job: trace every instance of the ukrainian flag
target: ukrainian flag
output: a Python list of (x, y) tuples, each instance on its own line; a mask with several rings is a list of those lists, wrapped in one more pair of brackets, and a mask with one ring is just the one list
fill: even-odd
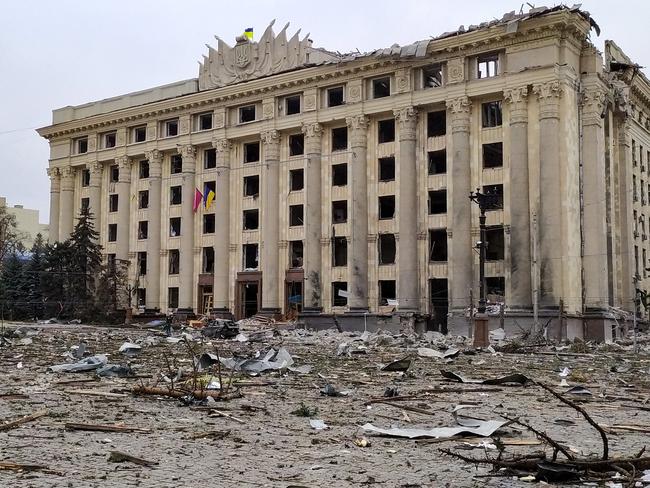
[(244, 36), (250, 41), (254, 40), (253, 39), (253, 28), (246, 28), (244, 32)]

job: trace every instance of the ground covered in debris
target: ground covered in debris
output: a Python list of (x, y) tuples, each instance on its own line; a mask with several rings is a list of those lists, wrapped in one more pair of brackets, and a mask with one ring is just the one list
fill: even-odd
[[(288, 328), (260, 330), (251, 324), (236, 339), (204, 338), (198, 330), (176, 331), (170, 341), (160, 329), (91, 327), (82, 325), (12, 325), (5, 331), (0, 350), (0, 486), (43, 487), (151, 487), (256, 486), (280, 487), (365, 486), (407, 487), (528, 486), (534, 478), (530, 473), (494, 471), (490, 465), (476, 466), (442, 452), (443, 448), (474, 458), (521, 455), (545, 451), (550, 458), (553, 450), (525, 426), (504, 421), (514, 418), (553, 438), (577, 458), (603, 455), (601, 435), (575, 410), (535, 384), (510, 377), (511, 382), (471, 383), (517, 373), (549, 386), (586, 410), (608, 435), (610, 456), (635, 457), (648, 441), (650, 429), (650, 339), (640, 340), (640, 352), (635, 355), (629, 342), (618, 344), (525, 347), (517, 341), (477, 351), (461, 338), (445, 338), (432, 332), (423, 337), (382, 333), (310, 332)], [(498, 426), (488, 437), (470, 433), (409, 439), (405, 429), (473, 428), (490, 430)], [(602, 477), (607, 486), (646, 486), (644, 481), (623, 485), (619, 473)], [(51, 366), (83, 362), (91, 365), (89, 371), (71, 372)], [(163, 394), (170, 390), (196, 393), (173, 399)], [(102, 354), (99, 367), (92, 363)], [(577, 479), (564, 485), (579, 486)]]

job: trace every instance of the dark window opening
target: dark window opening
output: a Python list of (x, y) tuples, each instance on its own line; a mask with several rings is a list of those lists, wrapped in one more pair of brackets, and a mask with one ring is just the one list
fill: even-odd
[(107, 148), (112, 148), (116, 146), (116, 134), (117, 133), (113, 132), (112, 133), (108, 133), (104, 135), (104, 147)]
[(380, 265), (394, 264), (396, 256), (396, 242), (394, 234), (379, 234), (378, 239), (378, 259)]
[(117, 212), (118, 210), (118, 206), (119, 196), (116, 194), (113, 194), (109, 195), (109, 212)]
[(386, 97), (390, 96), (390, 77), (383, 77), (385, 78), (380, 78), (372, 80), (372, 91), (374, 99)]
[(503, 226), (495, 226), (486, 228), (486, 241), (487, 245), (486, 256), (486, 261), (494, 261), (503, 260), (505, 252), (504, 231)]
[(496, 210), (503, 209), (503, 184), (497, 184), (495, 185), (483, 185), (483, 193), (492, 197), (489, 203), (487, 210)]
[(210, 246), (211, 247), (203, 247), (202, 252), (202, 273), (214, 273), (214, 269), (215, 257), (214, 248)]
[(395, 119), (389, 119), (385, 120), (378, 121), (378, 143), (382, 143), (393, 142), (395, 139)]
[(90, 170), (87, 169), (83, 169), (81, 173), (81, 183), (82, 187), (88, 187), (90, 183)]
[(205, 195), (206, 199), (210, 192), (212, 192), (216, 195), (216, 181), (212, 180), (213, 181), (205, 181), (204, 184), (204, 197)]
[(108, 242), (116, 242), (117, 240), (117, 224), (109, 224), (108, 227), (108, 236), (107, 238)]
[(76, 139), (76, 150), (77, 154), (81, 154), (89, 152), (88, 151), (88, 139), (86, 138)]
[(259, 195), (259, 175), (254, 175), (250, 176), (245, 176), (243, 179), (243, 188), (244, 196), (255, 196)]
[(258, 244), (243, 244), (243, 250), (244, 270), (250, 270), (257, 269), (259, 265), (258, 262)]
[(447, 212), (447, 194), (446, 190), (436, 190), (434, 191), (429, 191), (429, 214), (443, 214)]
[(332, 151), (336, 151), (347, 150), (348, 146), (348, 131), (347, 127), (340, 127), (336, 128), (333, 128), (331, 132), (332, 140)]
[(179, 274), (180, 262), (180, 251), (177, 249), (170, 249), (168, 256), (168, 274), (172, 275)]
[(332, 201), (332, 223), (345, 223), (347, 220), (347, 200), (340, 201)]
[(139, 162), (139, 178), (141, 179), (145, 179), (149, 178), (150, 172), (150, 166), (148, 161), (144, 160)]
[(443, 262), (448, 260), (448, 238), (446, 229), (438, 229), (434, 230), (429, 230), (429, 260), (433, 262)]
[(347, 163), (343, 163), (339, 164), (332, 165), (332, 186), (346, 186), (348, 182), (348, 174)]
[(347, 237), (334, 237), (332, 240), (333, 247), (332, 248), (332, 265), (335, 267), (347, 266)]
[(107, 266), (110, 272), (113, 273), (116, 271), (116, 254), (111, 253), (106, 255), (107, 261)]
[(496, 301), (502, 301), (503, 297), (505, 297), (505, 277), (486, 277), (486, 295), (492, 295), (492, 299), (493, 301), (496, 297)]
[(137, 255), (137, 265), (138, 273), (141, 277), (147, 274), (147, 253), (145, 252), (138, 252)]
[(148, 238), (148, 221), (139, 221), (138, 224), (138, 239), (143, 240)]
[(206, 149), (208, 150), (204, 150), (204, 169), (212, 169), (216, 168), (216, 149)]
[(348, 302), (347, 282), (332, 282), (332, 306), (346, 306)]
[(138, 288), (137, 291), (137, 304), (138, 308), (144, 308), (146, 303), (146, 288)]
[(435, 137), (442, 136), (446, 134), (446, 111), (441, 111), (427, 112), (427, 137)]
[(304, 222), (304, 208), (302, 204), (298, 205), (291, 205), (289, 208), (289, 226), (302, 226)]
[(292, 96), (286, 97), (285, 101), (286, 115), (300, 114), (301, 110), (301, 104), (300, 95), (296, 95)]
[(211, 234), (215, 232), (215, 214), (204, 214), (203, 217), (203, 234)]
[(378, 215), (379, 219), (393, 219), (395, 216), (395, 195), (390, 195), (386, 196), (380, 196), (378, 199), (379, 206), (378, 207)]
[(255, 105), (248, 105), (250, 106), (239, 107), (239, 123), (243, 123), (255, 121), (256, 117), (256, 109)]
[(498, 76), (498, 65), (499, 57), (497, 53), (491, 53), (487, 54), (481, 55), (477, 57), (477, 78), (481, 79), (491, 77)]
[(304, 134), (294, 134), (289, 136), (289, 156), (295, 156), (304, 154)]
[(204, 130), (208, 130), (212, 129), (213, 121), (213, 114), (211, 113), (207, 113), (199, 115), (199, 130), (203, 131)]
[(88, 210), (89, 206), (90, 199), (87, 197), (83, 198), (81, 200), (80, 206), (82, 210)]
[(379, 158), (378, 162), (379, 164), (379, 181), (383, 182), (387, 181), (391, 181), (395, 180), (395, 157), (385, 157), (383, 158)]
[(389, 305), (396, 306), (396, 280), (379, 280), (379, 302), (380, 306), (385, 306)]
[(433, 64), (433, 65), (422, 67), (423, 81), (423, 88), (432, 88), (441, 87), (443, 83), (443, 72), (441, 64)]
[(260, 144), (258, 140), (257, 142), (245, 143), (243, 147), (244, 157), (244, 163), (248, 163), (257, 162), (260, 160)]
[(140, 126), (142, 127), (137, 127), (133, 129), (132, 138), (133, 136), (133, 142), (137, 143), (146, 141), (146, 126)]
[(340, 87), (335, 87), (327, 89), (327, 106), (332, 107), (339, 106), (344, 104), (344, 90), (342, 86)]
[(170, 237), (174, 237), (182, 235), (181, 234), (181, 218), (179, 217), (172, 217), (174, 218), (170, 218)]
[(165, 131), (166, 137), (170, 137), (177, 136), (178, 134), (178, 120), (172, 120), (165, 122)]
[(178, 308), (179, 302), (179, 288), (177, 287), (169, 287), (168, 290), (168, 308), (172, 308), (173, 309)]
[(483, 167), (486, 168), (503, 167), (503, 146), (501, 142), (497, 143), (493, 143), (483, 144), (482, 148), (483, 150)]
[(110, 182), (118, 182), (119, 180), (119, 166), (117, 165), (111, 165), (110, 168)]
[(440, 174), (444, 174), (447, 172), (446, 149), (435, 151), (430, 151), (428, 154), (428, 174), (431, 175)]
[(260, 210), (256, 209), (243, 210), (243, 230), (255, 230), (259, 228), (259, 211)]
[(171, 187), (170, 188), (170, 205), (180, 205), (182, 202), (182, 187), (180, 186), (173, 186)]
[(290, 170), (289, 175), (289, 187), (290, 191), (296, 191), (303, 190), (304, 186), (304, 169), (296, 169), (294, 170)]
[(497, 127), (502, 125), (502, 105), (501, 101), (491, 101), (493, 102), (482, 103), (482, 127), (484, 128)]
[(170, 174), (178, 174), (182, 173), (182, 156), (177, 154), (178, 155), (172, 155), (171, 157), (170, 170)]
[(138, 196), (138, 208), (141, 209), (146, 209), (148, 208), (149, 198), (149, 191), (147, 190), (140, 190)]
[(303, 241), (301, 240), (289, 241), (289, 252), (290, 264), (291, 268), (302, 268), (303, 264)]

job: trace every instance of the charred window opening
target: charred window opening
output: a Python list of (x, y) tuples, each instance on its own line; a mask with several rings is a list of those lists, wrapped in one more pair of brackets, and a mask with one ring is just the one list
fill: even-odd
[(170, 249), (168, 252), (168, 274), (172, 275), (179, 274), (180, 264), (180, 251), (177, 249)]
[(304, 206), (301, 204), (297, 205), (291, 205), (289, 208), (289, 226), (302, 226), (304, 222)]
[(327, 89), (327, 106), (332, 107), (339, 106), (344, 104), (344, 90), (342, 86), (334, 87)]
[(110, 196), (109, 194), (109, 212), (116, 212), (118, 211), (118, 207), (119, 195), (115, 194), (111, 194)]
[(203, 131), (212, 129), (213, 123), (213, 114), (211, 113), (203, 113), (205, 114), (200, 114), (198, 117), (198, 130)]
[(144, 308), (146, 303), (146, 288), (138, 288), (137, 291), (137, 306), (140, 308)]
[(304, 189), (304, 169), (296, 169), (294, 170), (290, 170), (289, 175), (289, 185), (290, 191), (299, 191)]
[(483, 144), (482, 148), (483, 150), (483, 167), (488, 168), (503, 167), (503, 144), (500, 142), (497, 143), (491, 143)]
[(337, 267), (347, 266), (347, 237), (334, 237), (332, 240), (333, 247), (332, 248), (332, 266)]
[(245, 270), (254, 270), (258, 268), (258, 244), (243, 244), (243, 265)]
[(243, 177), (243, 188), (244, 196), (255, 196), (259, 195), (259, 175), (254, 175), (250, 176)]
[(381, 265), (394, 264), (396, 256), (396, 242), (394, 234), (379, 234), (378, 239), (378, 244), (379, 264)]
[(503, 184), (496, 184), (494, 185), (483, 185), (483, 192), (484, 194), (492, 196), (491, 204), (488, 206), (487, 210), (498, 210), (503, 209)]
[(504, 230), (502, 226), (494, 226), (486, 228), (486, 241), (487, 245), (486, 256), (486, 261), (496, 261), (504, 259), (505, 251)]
[(345, 223), (347, 220), (347, 200), (343, 200), (339, 201), (332, 201), (332, 222), (336, 224), (337, 223)]
[(348, 175), (347, 166), (346, 162), (341, 164), (336, 164), (332, 166), (332, 186), (343, 186), (347, 185), (348, 181)]
[(385, 306), (389, 305), (396, 306), (396, 280), (379, 280), (378, 284), (379, 292), (379, 302), (380, 306)]
[(170, 174), (178, 174), (182, 173), (182, 156), (178, 154), (171, 156), (170, 169)]
[(213, 273), (214, 271), (215, 255), (213, 247), (209, 246), (210, 247), (203, 247), (202, 252), (202, 273)]
[(107, 266), (110, 272), (114, 273), (116, 269), (116, 254), (111, 253), (106, 255), (107, 261)]
[(331, 132), (332, 142), (332, 152), (337, 151), (347, 150), (348, 146), (348, 127), (339, 127), (337, 128), (333, 128)]
[(301, 110), (301, 104), (300, 95), (287, 96), (285, 100), (286, 115), (300, 114)]
[(389, 119), (385, 120), (378, 121), (378, 143), (382, 143), (393, 142), (395, 139), (395, 119)]
[(117, 224), (109, 224), (108, 227), (108, 234), (107, 238), (108, 242), (116, 242), (117, 240)]
[(448, 260), (448, 242), (446, 229), (433, 229), (429, 231), (429, 260), (433, 262), (443, 262)]
[(374, 99), (386, 97), (390, 96), (390, 77), (382, 77), (384, 78), (379, 78), (372, 80), (372, 91)]
[(427, 112), (427, 137), (435, 137), (442, 136), (446, 134), (446, 111), (441, 111)]
[(304, 134), (294, 134), (289, 136), (289, 155), (291, 156), (304, 155)]
[(112, 132), (104, 134), (103, 143), (104, 141), (104, 148), (112, 148), (116, 146), (116, 134), (115, 132)]
[(433, 151), (428, 152), (428, 175), (445, 174), (447, 171), (447, 165), (446, 148), (441, 150)]
[(141, 179), (145, 179), (149, 178), (150, 172), (150, 166), (148, 160), (144, 160), (139, 162), (139, 178)]
[(391, 181), (395, 180), (395, 157), (384, 157), (378, 159), (379, 167), (379, 181), (382, 182)]
[(175, 119), (174, 120), (170, 120), (165, 122), (164, 124), (165, 130), (165, 135), (166, 137), (170, 137), (177, 136), (178, 134), (178, 121), (179, 120)]
[(395, 216), (395, 195), (388, 195), (386, 196), (380, 196), (378, 199), (378, 218), (383, 220), (384, 219), (393, 219)]
[(439, 63), (428, 66), (422, 67), (423, 83), (423, 88), (434, 88), (441, 87), (443, 83), (443, 78), (442, 65)]
[(211, 234), (215, 232), (215, 214), (204, 214), (203, 217), (203, 233), (206, 234)]
[(348, 302), (347, 282), (332, 282), (332, 306), (346, 306)]
[(172, 217), (174, 218), (170, 218), (170, 237), (173, 237), (180, 236), (181, 232), (181, 218), (179, 217)]
[(482, 103), (482, 127), (484, 128), (497, 127), (502, 125), (502, 105), (501, 101), (491, 101), (493, 102)]
[(140, 240), (144, 240), (148, 238), (148, 221), (139, 221), (138, 224), (138, 239)]
[(259, 211), (260, 210), (256, 209), (243, 210), (243, 230), (255, 230), (259, 228)]
[(87, 210), (89, 209), (90, 199), (87, 197), (81, 199), (80, 206), (81, 210)]
[(434, 190), (429, 192), (429, 197), (428, 201), (429, 205), (429, 215), (438, 214), (443, 214), (447, 212), (447, 194), (446, 190)]
[(146, 126), (139, 126), (141, 127), (137, 127), (133, 128), (132, 136), (132, 140), (134, 143), (145, 142), (146, 140)]
[(147, 190), (140, 190), (138, 196), (138, 205), (139, 209), (146, 209), (148, 208), (149, 198), (149, 191)]
[(257, 142), (245, 143), (243, 146), (244, 159), (244, 163), (259, 162), (260, 158), (260, 145), (259, 141), (255, 141)]
[(170, 188), (170, 205), (180, 205), (182, 202), (182, 187), (180, 186), (173, 186), (171, 187)]
[(505, 297), (505, 277), (486, 277), (486, 295), (492, 295), (498, 298), (502, 298)]
[(208, 150), (204, 150), (204, 169), (212, 169), (216, 168), (216, 149), (206, 149)]
[(110, 182), (118, 182), (119, 180), (119, 166), (117, 165), (111, 165), (110, 168)]
[(81, 173), (81, 183), (82, 187), (88, 187), (90, 183), (90, 170), (87, 169), (83, 169)]
[(490, 53), (477, 56), (477, 78), (481, 79), (486, 78), (497, 76), (499, 73), (499, 58), (498, 53)]
[(248, 105), (250, 106), (239, 107), (239, 122), (242, 123), (251, 122), (256, 120), (256, 109), (255, 105)]
[(290, 264), (291, 268), (303, 268), (303, 241), (301, 240), (289, 241), (289, 252)]
[(173, 309), (178, 308), (179, 304), (179, 288), (177, 287), (169, 287), (168, 290), (168, 308), (172, 308)]
[(137, 255), (137, 265), (138, 273), (141, 277), (147, 274), (147, 252), (138, 252)]

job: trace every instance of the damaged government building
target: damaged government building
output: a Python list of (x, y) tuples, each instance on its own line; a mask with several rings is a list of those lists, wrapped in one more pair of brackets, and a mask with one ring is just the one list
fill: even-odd
[(589, 40), (599, 29), (587, 12), (562, 6), (553, 8), (536, 8), (402, 47), (396, 46), (367, 53), (341, 54), (314, 47), (310, 38), (268, 28), (256, 42), (242, 35), (233, 47), (217, 37), (217, 48), (209, 47), (196, 78), (95, 102), (54, 110), (52, 124), (37, 131), (50, 143), (51, 240), (66, 240), (83, 205), (90, 208), (108, 262), (128, 262), (130, 280), (137, 281), (139, 310), (189, 309), (240, 318), (258, 314), (281, 316), (296, 312), (309, 324), (330, 324), (333, 314), (344, 327), (363, 327), (407, 316), (426, 321), (429, 328), (467, 334), (469, 306), (478, 300), (479, 254), (479, 209), (468, 196), (478, 188), (495, 196), (487, 216), (486, 286), (490, 300), (505, 303), (505, 325), (529, 327), (536, 321), (555, 327), (563, 310), (562, 332), (569, 337), (608, 337), (620, 316), (632, 310), (636, 289), (646, 290), (650, 201), (650, 83), (635, 64), (610, 40), (601, 54)]

